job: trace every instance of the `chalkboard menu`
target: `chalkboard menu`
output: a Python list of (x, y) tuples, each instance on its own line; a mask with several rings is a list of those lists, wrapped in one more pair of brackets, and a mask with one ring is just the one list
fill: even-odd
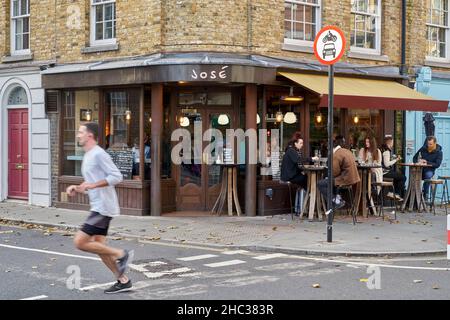
[(131, 179), (132, 175), (133, 161), (133, 152), (130, 150), (107, 150), (107, 153), (110, 155), (112, 160), (118, 168), (122, 174), (125, 180), (126, 179)]

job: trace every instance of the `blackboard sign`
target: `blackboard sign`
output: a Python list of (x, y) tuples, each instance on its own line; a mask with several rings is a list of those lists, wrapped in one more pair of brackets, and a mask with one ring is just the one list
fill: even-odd
[(132, 175), (133, 161), (133, 152), (130, 150), (107, 150), (106, 152), (110, 155), (112, 160), (118, 168), (122, 174), (125, 180), (126, 179), (131, 179)]

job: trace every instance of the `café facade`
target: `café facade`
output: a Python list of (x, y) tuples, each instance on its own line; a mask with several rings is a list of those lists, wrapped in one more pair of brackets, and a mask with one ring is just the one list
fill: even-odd
[[(305, 141), (304, 152), (311, 155), (320, 150), (322, 156), (326, 156), (328, 87), (327, 68), (312, 61), (269, 58), (265, 56), (200, 52), (186, 53), (158, 54), (128, 59), (50, 66), (42, 74), (42, 84), (46, 91), (46, 101), (52, 135), (52, 203), (58, 207), (88, 210), (87, 196), (68, 197), (65, 191), (68, 185), (81, 183), (81, 162), (83, 153), (76, 141), (77, 126), (84, 121), (97, 121), (100, 127), (99, 144), (110, 152), (124, 175), (124, 181), (116, 187), (123, 214), (157, 216), (168, 213), (210, 212), (220, 194), (222, 177), (220, 164), (211, 164), (201, 155), (202, 161), (177, 163), (173, 161), (173, 148), (180, 141), (172, 141), (172, 133), (177, 129), (186, 129), (194, 139), (194, 127), (200, 125), (203, 132), (211, 128), (224, 132), (228, 129), (267, 129), (266, 137), (270, 140), (272, 129), (278, 129), (281, 154), (294, 131), (301, 131)], [(399, 75), (398, 67), (366, 67), (344, 63), (336, 65), (335, 92), (334, 133), (343, 135), (360, 147), (366, 136), (374, 136), (380, 145), (385, 134), (394, 135), (398, 151), (403, 149), (404, 110), (439, 111), (446, 110), (448, 102), (435, 100), (408, 87), (408, 78)], [(237, 167), (237, 181), (238, 199), (245, 214), (249, 216), (286, 213), (291, 209), (286, 185), (279, 183), (279, 172), (273, 168), (272, 175), (262, 174), (263, 165), (244, 162)], [(249, 155), (248, 143), (236, 146), (236, 155)], [(202, 141), (198, 147), (202, 150), (212, 141)]]

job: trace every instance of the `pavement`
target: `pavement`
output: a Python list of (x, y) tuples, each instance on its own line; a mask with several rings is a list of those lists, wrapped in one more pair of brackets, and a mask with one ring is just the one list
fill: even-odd
[[(123, 237), (145, 240), (224, 248), (230, 248), (299, 254), (341, 256), (389, 256), (442, 255), (447, 253), (447, 220), (444, 209), (436, 209), (436, 215), (429, 213), (397, 213), (397, 220), (393, 220), (393, 215), (385, 213), (385, 219), (372, 216), (368, 218), (358, 217), (358, 223), (353, 226), (351, 216), (336, 216), (333, 225), (333, 242), (327, 243), (327, 222), (310, 222), (306, 219), (301, 220), (297, 217), (292, 221), (290, 214), (286, 215), (248, 217), (242, 216), (203, 216), (191, 217), (169, 216), (154, 217), (150, 216), (140, 217), (123, 215), (112, 220), (109, 235), (117, 239)], [(87, 212), (50, 207), (50, 208), (31, 206), (20, 202), (6, 201), (0, 203), (0, 224), (24, 225), (29, 228), (41, 227), (50, 228), (59, 228), (73, 231), (79, 227), (87, 216)]]

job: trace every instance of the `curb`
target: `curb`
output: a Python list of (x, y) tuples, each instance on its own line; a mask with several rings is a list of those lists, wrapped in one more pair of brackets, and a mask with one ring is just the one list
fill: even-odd
[[(210, 248), (221, 249), (229, 248), (253, 251), (274, 252), (295, 255), (322, 256), (327, 256), (362, 257), (396, 257), (427, 256), (432, 256), (447, 255), (447, 250), (433, 251), (398, 252), (377, 252), (345, 251), (336, 251), (316, 250), (296, 248), (282, 247), (253, 244), (245, 245), (233, 245), (211, 244), (186, 240), (182, 242), (175, 240), (168, 239), (152, 240), (148, 239), (144, 236), (139, 236), (118, 231), (111, 229), (111, 235), (115, 235), (147, 242), (158, 242), (182, 245), (192, 245)], [(5, 222), (23, 224), (32, 224), (44, 227), (55, 228), (73, 231), (77, 231), (79, 226), (52, 223), (36, 221), (26, 221), (18, 219), (0, 218), (0, 223)]]

